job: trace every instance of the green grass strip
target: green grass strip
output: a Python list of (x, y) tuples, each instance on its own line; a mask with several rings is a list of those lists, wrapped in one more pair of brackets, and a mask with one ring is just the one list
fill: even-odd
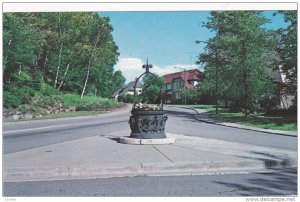
[(263, 114), (253, 114), (246, 116), (242, 113), (235, 113), (231, 112), (227, 109), (220, 107), (219, 109), (219, 113), (215, 115), (215, 107), (212, 105), (193, 105), (194, 108), (204, 109), (207, 110), (210, 115), (210, 117), (218, 121), (234, 123), (237, 123), (242, 125), (258, 127), (259, 128), (278, 130), (289, 131), (297, 131), (297, 116), (295, 115), (274, 115), (274, 116)]

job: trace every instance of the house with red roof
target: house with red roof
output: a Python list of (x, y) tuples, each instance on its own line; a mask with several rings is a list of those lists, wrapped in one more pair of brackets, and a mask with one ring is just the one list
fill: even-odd
[(182, 94), (182, 90), (184, 87), (188, 89), (195, 89), (197, 84), (198, 84), (203, 73), (196, 69), (191, 69), (193, 70), (187, 70), (185, 71), (168, 74), (163, 76), (164, 82), (164, 102), (167, 103), (180, 103), (183, 99)]

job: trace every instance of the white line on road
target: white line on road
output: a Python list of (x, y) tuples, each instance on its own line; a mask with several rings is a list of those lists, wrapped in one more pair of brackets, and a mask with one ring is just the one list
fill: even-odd
[(18, 130), (8, 131), (4, 131), (3, 134), (11, 133), (22, 132), (30, 131), (39, 130), (53, 128), (66, 126), (70, 126), (68, 125), (64, 124), (66, 125), (58, 125), (52, 126), (42, 127), (36, 128), (26, 129)]

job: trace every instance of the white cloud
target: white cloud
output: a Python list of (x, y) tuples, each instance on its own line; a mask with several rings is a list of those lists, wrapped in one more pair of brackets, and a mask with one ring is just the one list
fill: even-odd
[[(142, 65), (146, 63), (139, 58), (120, 58), (118, 62), (115, 66), (115, 70), (121, 70), (123, 74), (126, 79), (126, 83), (128, 83), (135, 80), (135, 78), (142, 74), (142, 73), (146, 71), (142, 68)], [(182, 69), (178, 68), (173, 68), (175, 67), (179, 67), (183, 68), (187, 70), (192, 69), (197, 69), (198, 67), (197, 65), (191, 64), (192, 65), (186, 64), (178, 64), (162, 66), (158, 66), (154, 64), (153, 63), (153, 67), (150, 71), (159, 75), (159, 76), (163, 76), (163, 75), (180, 71), (184, 71)]]

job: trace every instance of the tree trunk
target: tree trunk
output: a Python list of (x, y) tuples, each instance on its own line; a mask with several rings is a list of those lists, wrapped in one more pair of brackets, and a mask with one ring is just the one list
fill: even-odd
[(88, 66), (88, 69), (85, 81), (83, 91), (82, 89), (81, 98), (82, 99), (86, 89), (87, 82), (89, 78), (90, 70), (91, 58), (90, 58)]
[(62, 79), (60, 83), (58, 88), (56, 89), (59, 91), (63, 84), (68, 71), (70, 66), (70, 63), (68, 63), (66, 70)]
[(18, 74), (20, 77), (22, 65), (19, 65), (19, 72)]
[[(7, 58), (7, 53), (11, 44), (12, 40), (13, 39), (10, 39), (8, 44), (8, 48), (6, 52), (5, 50), (5, 58)], [(2, 76), (4, 76), (4, 74), (6, 67), (5, 68), (5, 64), (3, 61), (3, 67)]]
[(58, 64), (56, 74), (54, 86), (54, 88), (56, 88), (58, 79), (58, 75), (61, 63), (61, 58), (62, 52), (63, 44), (62, 42), (60, 48), (59, 53)]
[(90, 70), (91, 62), (94, 52), (96, 48), (96, 46), (99, 40), (100, 34), (102, 30), (100, 30), (97, 35), (97, 36), (93, 49), (93, 53), (92, 51), (91, 56), (89, 60), (88, 66), (87, 70), (88, 69), (86, 77), (85, 82), (81, 95), (81, 99), (82, 99), (85, 92), (87, 83), (89, 78)]
[(63, 43), (63, 38), (65, 34), (66, 30), (66, 28), (61, 26), (61, 22), (60, 13), (58, 13), (59, 17), (59, 24), (60, 40), (61, 40), (60, 43), (60, 48), (59, 52), (58, 65), (56, 73), (55, 81), (54, 86), (54, 88), (56, 88), (58, 80), (58, 76), (60, 68), (62, 55)]
[(48, 61), (48, 57), (49, 51), (47, 51), (45, 59), (43, 66), (43, 81), (45, 81), (46, 67), (46, 65)]

